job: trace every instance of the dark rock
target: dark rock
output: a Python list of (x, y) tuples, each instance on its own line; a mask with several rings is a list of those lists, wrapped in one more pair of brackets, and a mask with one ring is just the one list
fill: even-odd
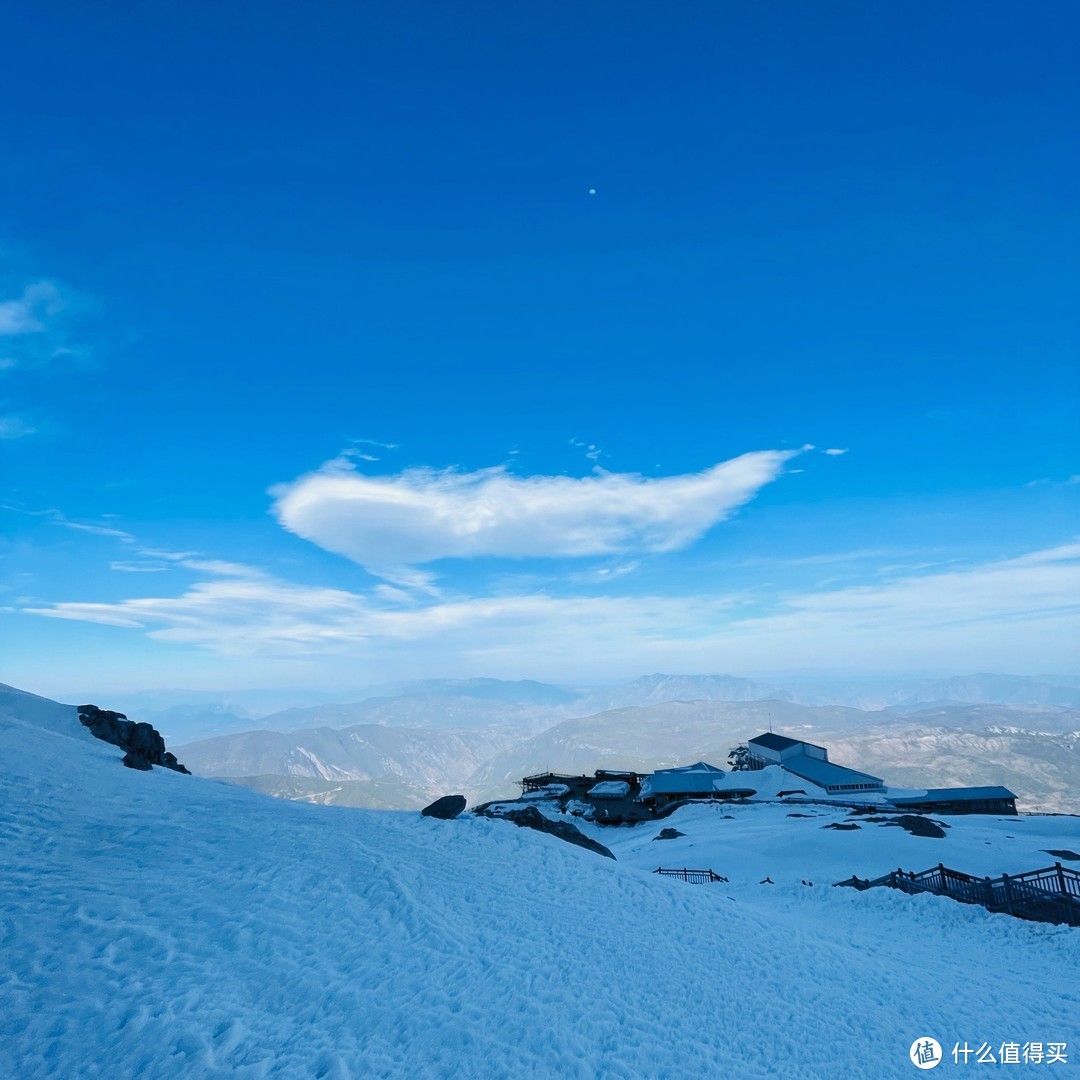
[(896, 818), (886, 819), (880, 819), (882, 824), (886, 826), (897, 826), (903, 828), (912, 835), (933, 838), (945, 838), (946, 835), (944, 831), (943, 823), (937, 823), (919, 815), (902, 815)]
[(466, 798), (461, 795), (448, 795), (440, 798), (422, 810), (422, 815), (444, 820), (452, 820), (461, 814), (466, 809)]
[(1042, 849), (1048, 854), (1058, 859), (1063, 859), (1069, 861), (1080, 861), (1080, 854), (1070, 849)]
[(508, 820), (520, 827), (526, 827), (555, 836), (569, 843), (582, 847), (612, 859), (616, 858), (607, 848), (581, 833), (575, 826), (567, 822), (556, 822), (545, 817), (536, 807), (530, 806), (517, 809), (507, 809), (505, 804), (489, 804), (477, 810), (483, 816)]
[(786, 815), (790, 818), (811, 818), (817, 816), (817, 815), (799, 813), (795, 812), (796, 813), (790, 813)]
[(661, 830), (659, 834), (652, 839), (655, 840), (668, 840), (677, 838), (686, 835), (677, 829), (668, 827)]
[(95, 737), (125, 750), (123, 765), (145, 771), (156, 765), (189, 775), (189, 770), (179, 763), (173, 754), (165, 750), (165, 742), (159, 732), (148, 723), (130, 721), (123, 713), (101, 709), (91, 704), (78, 706), (78, 714), (81, 722)]
[(827, 829), (832, 829), (840, 831), (848, 831), (857, 830), (861, 828), (860, 824), (849, 822), (833, 822), (821, 827)]

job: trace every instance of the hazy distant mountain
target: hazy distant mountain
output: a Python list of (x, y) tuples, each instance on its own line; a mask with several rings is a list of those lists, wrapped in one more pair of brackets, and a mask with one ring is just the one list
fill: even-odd
[(671, 701), (720, 701), (739, 702), (769, 700), (788, 701), (810, 706), (837, 705), (871, 711), (888, 707), (901, 711), (948, 703), (1020, 705), (1051, 705), (1080, 709), (1080, 680), (1049, 676), (1036, 677), (993, 674), (958, 675), (935, 680), (887, 677), (845, 679), (825, 676), (780, 678), (762, 681), (727, 675), (703, 674), (676, 675), (657, 673), (614, 686), (594, 689), (576, 699), (567, 711), (580, 716), (631, 706), (645, 706)]
[(654, 674), (613, 686), (573, 689), (530, 680), (503, 680), (487, 678), (437, 679), (369, 688), (352, 699), (320, 691), (256, 690), (221, 692), (172, 690), (135, 692), (116, 695), (85, 693), (79, 700), (109, 700), (110, 706), (154, 725), (170, 740), (187, 741), (242, 731), (374, 723), (412, 727), (470, 727), (498, 723), (518, 724), (532, 734), (557, 721), (632, 706), (646, 706), (671, 701), (729, 701), (782, 700), (811, 706), (838, 705), (870, 711), (886, 708), (905, 713), (936, 704), (967, 703), (1080, 707), (1080, 678), (1067, 676), (959, 675), (936, 679), (882, 677), (840, 678), (824, 676), (788, 677), (764, 681), (717, 674)]
[(1072, 733), (1055, 730), (1027, 730), (1017, 727), (993, 727), (981, 730), (937, 727), (874, 725), (864, 733), (829, 740), (830, 757), (883, 777), (891, 784), (910, 787), (1004, 785), (1016, 792), (1020, 810), (1080, 814), (1080, 712), (1071, 711)]
[(740, 702), (770, 699), (794, 701), (792, 694), (779, 686), (726, 675), (671, 675), (659, 673), (639, 678), (622, 685), (596, 690), (574, 702), (577, 715), (589, 715), (604, 711), (634, 706), (644, 706), (673, 701), (721, 701)]
[(505, 727), (465, 731), (422, 730), (375, 725), (358, 725), (337, 731), (326, 727), (288, 733), (257, 731), (189, 743), (180, 752), (186, 765), (196, 775), (225, 778), (282, 777), (361, 782), (396, 780), (432, 796), (458, 790), (482, 763), (513, 745), (521, 733)]
[(269, 776), (229, 778), (228, 782), (276, 797), (322, 805), (375, 809), (421, 809), (433, 800), (433, 793), (393, 775), (365, 781), (337, 780), (290, 776)]
[(258, 727), (273, 730), (294, 730), (319, 726), (344, 727), (360, 724), (375, 724), (398, 727), (451, 729), (472, 728), (500, 725), (519, 728), (525, 734), (532, 734), (562, 718), (564, 713), (546, 706), (448, 694), (420, 694), (371, 698), (352, 704), (333, 704), (291, 709), (262, 718)]
[(1000, 727), (1015, 727), (1049, 733), (1066, 733), (1080, 729), (1080, 709), (1055, 706), (980, 704), (967, 705), (949, 704), (915, 710), (896, 715), (894, 710), (886, 710), (895, 717), (886, 724), (895, 731), (914, 726), (936, 727), (974, 731)]
[(81, 700), (109, 700), (111, 708), (131, 714), (161, 713), (179, 706), (222, 710), (240, 717), (256, 718), (291, 707), (309, 706), (334, 700), (340, 694), (301, 689), (257, 688), (223, 691), (212, 691), (177, 689), (148, 690), (113, 693), (90, 691), (77, 695)]
[(968, 676), (955, 676), (945, 679), (923, 683), (906, 699), (897, 703), (896, 708), (951, 702), (977, 704), (1023, 705), (1047, 705), (1080, 709), (1080, 687), (1051, 682), (1041, 678), (1007, 675), (979, 674)]
[(426, 696), (459, 697), (552, 707), (574, 703), (581, 696), (580, 692), (569, 690), (556, 685), (529, 680), (510, 681), (491, 678), (470, 678), (466, 679), (430, 679), (413, 683), (373, 688), (371, 692), (373, 696)]
[(131, 710), (131, 718), (150, 723), (159, 730), (168, 742), (210, 737), (251, 728), (258, 721), (248, 716), (228, 711), (224, 707), (213, 705), (182, 704), (159, 710)]
[(1054, 676), (1022, 676), (995, 674), (953, 675), (942, 679), (894, 678), (882, 677), (847, 679), (824, 677), (806, 677), (778, 680), (788, 689), (795, 700), (805, 704), (842, 704), (868, 710), (888, 708), (898, 711), (908, 711), (932, 705), (953, 703), (1019, 705), (1054, 705), (1071, 708), (1080, 707), (1080, 684), (1073, 678)]

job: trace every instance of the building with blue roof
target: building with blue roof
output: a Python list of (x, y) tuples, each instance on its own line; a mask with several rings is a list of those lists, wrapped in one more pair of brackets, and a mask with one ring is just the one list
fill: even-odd
[(704, 762), (699, 762), (688, 766), (659, 770), (648, 776), (642, 786), (641, 799), (650, 801), (659, 806), (672, 802), (685, 800), (746, 798), (756, 793), (752, 788), (725, 786), (724, 779), (728, 775), (724, 770)]
[(1016, 816), (1016, 795), (1004, 786), (982, 786), (939, 789), (929, 789), (923, 794), (918, 796), (890, 797), (889, 802), (897, 808), (923, 812), (946, 813), (997, 813)]
[(830, 762), (825, 747), (768, 732), (751, 739), (748, 744), (749, 757), (752, 768), (764, 768), (770, 765), (779, 765), (792, 774), (819, 787), (830, 794), (849, 792), (880, 791), (884, 790), (884, 781), (880, 778)]

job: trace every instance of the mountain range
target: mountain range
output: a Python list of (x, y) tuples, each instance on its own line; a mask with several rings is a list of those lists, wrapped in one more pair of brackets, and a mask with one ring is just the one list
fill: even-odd
[[(224, 778), (282, 797), (359, 806), (413, 807), (446, 791), (459, 791), (475, 801), (510, 797), (521, 777), (546, 770), (588, 774), (601, 767), (644, 771), (705, 760), (724, 767), (731, 747), (770, 729), (827, 745), (832, 760), (882, 776), (888, 783), (916, 788), (1002, 784), (1016, 792), (1021, 809), (1080, 813), (1080, 710), (1051, 705), (942, 705), (912, 711), (866, 710), (837, 705), (809, 706), (782, 700), (747, 701), (669, 700), (643, 706), (628, 706), (561, 720), (552, 715), (547, 726), (526, 706), (500, 706), (465, 698), (418, 698), (407, 695), (353, 706), (324, 706), (281, 714), (294, 722), (314, 715), (326, 720), (356, 716), (429, 716), (435, 700), (446, 704), (445, 718), (494, 717), (499, 708), (518, 722), (471, 727), (406, 727), (388, 723), (248, 732), (183, 745), (180, 757), (196, 774)], [(642, 693), (656, 694), (657, 683), (639, 685)], [(688, 689), (685, 680), (674, 680), (667, 686)]]
[[(184, 742), (253, 730), (282, 731), (323, 726), (342, 727), (367, 723), (411, 727), (475, 727), (492, 723), (517, 725), (532, 734), (561, 721), (630, 706), (647, 706), (670, 701), (783, 701), (812, 706), (836, 705), (865, 710), (915, 711), (935, 705), (964, 704), (1035, 705), (1080, 708), (1080, 677), (1056, 675), (1034, 676), (979, 674), (930, 679), (881, 677), (855, 678), (797, 676), (781, 679), (757, 680), (728, 675), (652, 674), (612, 686), (572, 687), (527, 680), (511, 681), (487, 678), (437, 679), (374, 686), (344, 698), (323, 691), (245, 690), (217, 694), (205, 691), (161, 690), (107, 695), (110, 707), (154, 724), (169, 741)], [(82, 701), (96, 700), (104, 695), (84, 689), (76, 695)]]

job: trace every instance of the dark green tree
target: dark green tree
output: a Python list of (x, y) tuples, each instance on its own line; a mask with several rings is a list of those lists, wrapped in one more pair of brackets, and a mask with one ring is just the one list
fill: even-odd
[(750, 762), (750, 753), (747, 744), (740, 744), (729, 751), (727, 760), (730, 767), (731, 771), (749, 771), (753, 768)]

